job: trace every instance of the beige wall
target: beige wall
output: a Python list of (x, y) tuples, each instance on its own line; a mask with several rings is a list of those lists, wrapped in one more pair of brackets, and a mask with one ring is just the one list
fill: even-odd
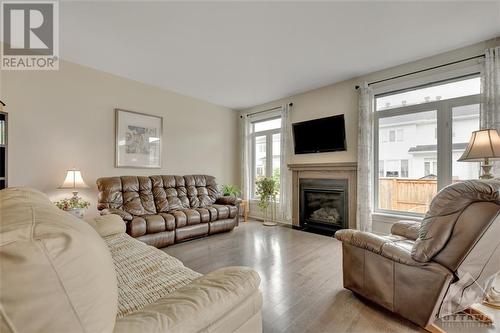
[[(66, 169), (75, 167), (81, 170), (85, 181), (93, 188), (82, 191), (82, 195), (93, 202), (88, 214), (96, 215), (95, 202), (97, 195), (95, 182), (98, 177), (120, 175), (183, 174), (199, 173), (214, 175), (222, 183), (234, 183), (238, 181), (237, 134), (237, 113), (229, 109), (95, 70), (68, 62), (61, 62), (59, 71), (3, 71), (0, 78), (0, 99), (6, 103), (9, 114), (9, 186), (30, 186), (49, 193), (54, 199), (67, 195), (70, 191), (55, 189), (62, 183)], [(162, 169), (130, 169), (114, 167), (114, 111), (116, 107), (160, 116), (164, 119), (162, 159)]]
[[(358, 101), (358, 94), (354, 87), (364, 81), (370, 82), (424, 69), (481, 54), (486, 48), (500, 45), (500, 37), (495, 40), (477, 43), (471, 46), (429, 57), (421, 60), (372, 73), (303, 93), (243, 110), (241, 113), (249, 113), (264, 110), (292, 102), (294, 105), (290, 117), (292, 123), (340, 114), (345, 114), (347, 151), (299, 155), (292, 155), (290, 163), (320, 163), (353, 162), (357, 161)], [(374, 88), (388, 86), (439, 73), (445, 71), (455, 70), (478, 63), (476, 59), (468, 62), (450, 66), (445, 69), (431, 71), (373, 86)], [(250, 214), (257, 217), (261, 214), (255, 204), (251, 204)], [(369, 62), (369, 54), (365, 60)]]

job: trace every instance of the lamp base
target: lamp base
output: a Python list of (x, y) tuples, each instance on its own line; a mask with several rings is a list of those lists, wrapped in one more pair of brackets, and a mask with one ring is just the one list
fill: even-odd
[(482, 175), (478, 178), (483, 179), (491, 179), (495, 177), (491, 174), (491, 170), (493, 165), (488, 163), (489, 162), (486, 162), (482, 164), (481, 167), (483, 171)]

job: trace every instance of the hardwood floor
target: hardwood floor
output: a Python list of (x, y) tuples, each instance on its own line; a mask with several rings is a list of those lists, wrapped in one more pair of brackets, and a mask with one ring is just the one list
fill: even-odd
[[(201, 273), (206, 273), (225, 266), (249, 266), (258, 271), (262, 279), (261, 288), (263, 295), (263, 325), (265, 333), (278, 332), (426, 332), (407, 320), (400, 318), (373, 304), (360, 299), (342, 287), (341, 243), (334, 238), (295, 230), (283, 226), (265, 227), (260, 222), (253, 221), (241, 224), (234, 231), (175, 245), (164, 249), (167, 253), (180, 259), (187, 266)], [(447, 329), (448, 332), (471, 332), (467, 330)], [(484, 331), (495, 332), (494, 328)]]

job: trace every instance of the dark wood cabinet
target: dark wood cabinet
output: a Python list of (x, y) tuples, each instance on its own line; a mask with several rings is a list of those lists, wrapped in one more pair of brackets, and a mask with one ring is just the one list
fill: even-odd
[(8, 185), (8, 172), (7, 168), (8, 160), (8, 116), (7, 112), (0, 111), (0, 189), (6, 188)]

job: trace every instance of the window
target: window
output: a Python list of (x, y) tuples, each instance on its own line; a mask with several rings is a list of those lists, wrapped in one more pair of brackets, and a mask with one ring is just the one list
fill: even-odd
[(397, 140), (398, 142), (402, 142), (404, 139), (404, 130), (402, 129), (398, 129), (397, 132)]
[(479, 129), (479, 103), (480, 81), (479, 77), (467, 77), (469, 78), (416, 88), (390, 94), (379, 95), (375, 96), (375, 167), (375, 203), (376, 211), (403, 214), (422, 214), (427, 211), (429, 203), (439, 189), (451, 183), (478, 177), (479, 167), (478, 163), (456, 162), (467, 146), (472, 131)]
[(394, 130), (390, 130), (389, 133), (389, 142), (395, 142), (396, 140), (396, 131)]
[(402, 160), (400, 161), (401, 165), (401, 177), (406, 178), (408, 178), (409, 164), (407, 158), (406, 160)]
[(255, 182), (263, 177), (275, 177), (279, 182), (280, 172), (281, 156), (280, 152), (281, 140), (281, 118), (276, 118), (260, 120), (253, 122), (251, 126), (252, 150), (252, 183), (254, 187), (252, 192), (255, 198)]

